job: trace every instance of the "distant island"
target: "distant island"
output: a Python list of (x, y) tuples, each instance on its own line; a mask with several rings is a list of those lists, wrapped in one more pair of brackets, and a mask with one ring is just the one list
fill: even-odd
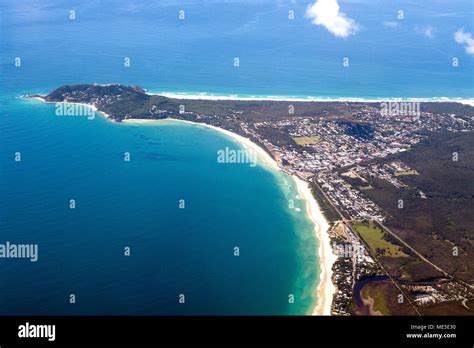
[(149, 94), (139, 86), (84, 84), (62, 86), (48, 94), (27, 96), (52, 103), (78, 103), (90, 105), (114, 121), (174, 119), (210, 125), (242, 136), (259, 145), (277, 162), (280, 169), (309, 183), (313, 194), (330, 226), (328, 231), (332, 252), (338, 259), (330, 264), (329, 274), (338, 290), (334, 295), (330, 312), (335, 315), (381, 314), (386, 315), (474, 314), (474, 228), (471, 221), (474, 208), (474, 107), (455, 101), (419, 101), (413, 100), (359, 101), (223, 100), (181, 99)]

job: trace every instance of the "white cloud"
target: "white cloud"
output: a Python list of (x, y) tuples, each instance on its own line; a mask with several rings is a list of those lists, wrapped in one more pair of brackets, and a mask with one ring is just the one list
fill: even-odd
[(464, 45), (466, 52), (466, 53), (474, 55), (474, 39), (472, 38), (472, 34), (468, 32), (464, 32), (464, 29), (459, 29), (459, 30), (455, 32), (454, 37), (455, 41), (459, 44)]
[(384, 21), (383, 24), (384, 26), (392, 28), (395, 28), (399, 26), (399, 23), (395, 21)]
[(329, 32), (338, 37), (346, 37), (357, 32), (359, 29), (359, 25), (352, 19), (347, 17), (344, 13), (340, 12), (340, 8), (337, 0), (318, 0), (313, 4), (308, 6), (305, 16), (308, 18), (312, 19), (312, 23), (316, 25), (323, 25)]

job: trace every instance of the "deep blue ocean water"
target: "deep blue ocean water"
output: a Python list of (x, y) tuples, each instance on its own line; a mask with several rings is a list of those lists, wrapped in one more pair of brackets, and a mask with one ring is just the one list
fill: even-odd
[[(452, 37), (459, 28), (472, 33), (472, 1), (430, 1), (428, 5), (410, 1), (339, 1), (344, 12), (360, 24), (360, 32), (344, 39), (334, 37), (323, 28), (313, 25), (303, 15), (309, 2), (263, 1), (0, 1), (0, 242), (39, 243), (39, 261), (34, 263), (24, 260), (0, 260), (0, 314), (301, 314), (310, 312), (319, 271), (312, 228), (304, 213), (288, 209), (288, 200), (297, 198), (293, 182), (286, 176), (260, 167), (221, 165), (216, 162), (217, 149), (241, 146), (232, 140), (205, 128), (169, 122), (159, 126), (114, 124), (98, 116), (92, 121), (82, 117), (55, 117), (54, 106), (15, 97), (30, 93), (46, 93), (60, 85), (71, 83), (123, 83), (140, 85), (152, 91), (251, 96), (376, 97), (473, 97), (473, 58)], [(382, 23), (396, 20), (396, 11), (403, 8), (406, 18), (394, 28)], [(433, 26), (433, 38), (427, 38), (421, 30)], [(122, 158), (125, 151), (131, 152), (132, 160), (126, 164)], [(77, 200), (76, 210), (67, 209), (71, 197)], [(180, 292), (186, 295), (186, 305), (177, 304)], [(342, 68), (342, 58), (350, 57), (350, 68)], [(15, 151), (23, 154), (21, 163), (13, 162)], [(123, 256), (123, 247), (131, 246), (131, 257)], [(178, 209), (178, 199), (185, 198), (186, 209)], [(70, 293), (76, 294), (77, 304), (68, 304)], [(296, 304), (288, 304), (289, 293), (295, 293)], [(242, 249), (239, 257), (232, 256), (235, 245)], [(295, 20), (288, 21), (288, 10), (295, 10)], [(458, 56), (460, 65), (453, 69), (451, 59)], [(76, 20), (69, 20), (69, 10), (76, 10)], [(184, 9), (186, 20), (179, 20), (178, 11)], [(233, 67), (233, 58), (240, 58), (240, 68)], [(124, 57), (130, 57), (131, 67), (124, 67)], [(21, 67), (14, 67), (16, 57), (21, 58)], [(296, 200), (296, 206), (303, 209), (303, 202)]]

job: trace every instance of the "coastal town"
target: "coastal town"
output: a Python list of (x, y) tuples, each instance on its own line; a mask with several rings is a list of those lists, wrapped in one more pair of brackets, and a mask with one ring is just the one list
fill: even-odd
[[(241, 122), (241, 129), (249, 136), (255, 139), (269, 151), (285, 171), (313, 183), (340, 220), (335, 221), (329, 233), (333, 244), (332, 250), (338, 258), (333, 267), (334, 273), (334, 280), (338, 289), (334, 297), (332, 315), (352, 315), (356, 305), (354, 291), (356, 282), (367, 277), (385, 276), (389, 274), (371, 254), (369, 248), (351, 226), (350, 221), (361, 221), (368, 220), (382, 222), (386, 219), (387, 213), (373, 201), (364, 195), (364, 191), (371, 189), (368, 178), (380, 178), (397, 189), (403, 189), (409, 187), (400, 179), (409, 175), (421, 175), (415, 170), (399, 160), (389, 161), (379, 161), (392, 155), (408, 151), (416, 144), (425, 138), (427, 133), (443, 130), (454, 133), (472, 132), (474, 124), (471, 119), (457, 117), (455, 114), (439, 114), (428, 112), (404, 115), (382, 113), (378, 107), (368, 106), (364, 110), (353, 115), (351, 122), (336, 120), (327, 120), (326, 115), (259, 122), (251, 124)], [(474, 296), (473, 287), (451, 279), (445, 279), (427, 284), (403, 284), (387, 277), (394, 283), (400, 293), (412, 299), (413, 310), (408, 314), (421, 314), (417, 307), (431, 304), (450, 303), (458, 301), (465, 303)], [(289, 134), (296, 144), (282, 145), (270, 141), (262, 136), (269, 128)], [(417, 193), (421, 199), (428, 199), (423, 191), (417, 189)], [(345, 232), (336, 232), (341, 229)]]
[[(412, 153), (416, 146), (430, 139), (432, 134), (443, 133), (454, 135), (472, 134), (474, 126), (474, 108), (457, 103), (400, 101), (384, 102), (359, 102), (221, 101), (211, 101), (176, 99), (146, 94), (142, 88), (116, 85), (96, 86), (82, 85), (58, 89), (42, 99), (52, 102), (88, 103), (115, 120), (172, 118), (211, 125), (240, 135), (258, 144), (277, 162), (280, 169), (309, 183), (314, 195), (330, 225), (329, 232), (332, 252), (337, 258), (332, 267), (332, 280), (336, 287), (331, 310), (332, 315), (377, 314), (400, 314), (421, 315), (430, 308), (449, 303), (458, 303), (462, 310), (471, 311), (474, 290), (469, 281), (444, 270), (418, 251), (419, 247), (408, 243), (384, 224), (392, 222), (394, 214), (387, 202), (370, 195), (377, 191), (373, 186), (383, 183), (400, 193), (406, 192), (428, 203), (430, 197), (421, 189), (405, 183), (407, 179), (421, 177), (425, 174), (397, 157), (405, 153)], [(375, 297), (381, 297), (380, 290), (388, 304), (382, 309), (370, 301)], [(395, 200), (391, 204), (403, 209), (404, 200)], [(453, 161), (457, 161), (457, 152), (453, 152)]]
[[(473, 132), (473, 119), (460, 118), (453, 114), (439, 114), (424, 112), (414, 115), (390, 115), (382, 113), (378, 107), (368, 107), (363, 111), (355, 114), (351, 122), (335, 120), (327, 120), (324, 116), (311, 118), (306, 117), (260, 122), (252, 124), (241, 123), (242, 130), (265, 146), (279, 162), (281, 167), (290, 174), (294, 174), (315, 184), (326, 201), (340, 218), (333, 226), (329, 233), (333, 242), (333, 252), (339, 257), (334, 266), (334, 280), (338, 289), (334, 297), (332, 313), (336, 315), (351, 315), (354, 311), (354, 290), (356, 282), (366, 277), (383, 276), (388, 274), (381, 264), (375, 261), (369, 248), (351, 226), (350, 221), (363, 221), (368, 220), (383, 222), (388, 214), (373, 201), (364, 195), (364, 191), (371, 189), (368, 179), (377, 178), (385, 181), (397, 189), (403, 189), (409, 186), (402, 181), (403, 176), (421, 175), (415, 170), (399, 160), (389, 161), (379, 161), (392, 155), (408, 151), (416, 144), (425, 138), (427, 133), (443, 130), (454, 133)], [(411, 297), (414, 311), (409, 314), (421, 314), (417, 307), (431, 304), (450, 303), (458, 301), (464, 303), (474, 296), (473, 287), (451, 279), (427, 284), (404, 284), (394, 281), (401, 294)], [(288, 133), (296, 144), (282, 146), (265, 138), (262, 134), (261, 129), (273, 129)], [(417, 189), (417, 193), (421, 199), (428, 199), (423, 191)], [(336, 232), (341, 229), (345, 232)]]

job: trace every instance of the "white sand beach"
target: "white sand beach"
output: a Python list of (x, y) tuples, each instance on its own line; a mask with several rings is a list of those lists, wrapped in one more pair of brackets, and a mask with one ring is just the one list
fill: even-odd
[(330, 226), (322, 213), (320, 208), (312, 193), (308, 183), (293, 175), (299, 194), (306, 202), (307, 213), (315, 225), (314, 230), (319, 241), (319, 248), (318, 252), (319, 256), (321, 270), (320, 281), (317, 292), (318, 301), (313, 311), (313, 315), (331, 315), (331, 309), (333, 297), (336, 290), (336, 288), (332, 280), (333, 270), (332, 272), (332, 267), (337, 258), (332, 251), (328, 231)]
[(462, 104), (467, 105), (474, 107), (474, 99), (464, 99), (460, 100), (453, 100), (456, 101)]

